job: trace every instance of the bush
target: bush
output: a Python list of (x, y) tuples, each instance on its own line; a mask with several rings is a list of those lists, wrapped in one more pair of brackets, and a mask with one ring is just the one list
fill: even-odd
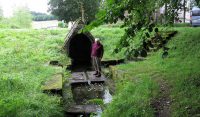
[(66, 28), (66, 23), (63, 22), (59, 22), (58, 25), (58, 27), (62, 28)]

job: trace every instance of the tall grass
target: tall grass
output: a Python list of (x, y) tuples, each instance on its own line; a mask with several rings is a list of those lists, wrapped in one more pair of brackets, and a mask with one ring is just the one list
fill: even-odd
[[(173, 101), (171, 108), (173, 116), (197, 116), (200, 112), (199, 105), (200, 101), (199, 82), (200, 75), (199, 68), (200, 64), (198, 61), (200, 57), (200, 39), (199, 41), (200, 33), (199, 28), (176, 28), (179, 32), (178, 35), (169, 42), (168, 47), (170, 48), (169, 55), (166, 59), (161, 59), (162, 51), (160, 51), (153, 53), (145, 61), (133, 62), (115, 67), (118, 70), (127, 72), (126, 73), (125, 77), (119, 77), (115, 78), (117, 85), (117, 91), (113, 101), (108, 107), (103, 115), (106, 117), (112, 117), (119, 116), (123, 117), (140, 116), (153, 116), (154, 110), (150, 107), (151, 99), (158, 95), (158, 86), (154, 80), (161, 78), (167, 80), (172, 87), (171, 97)], [(56, 96), (50, 96), (41, 92), (41, 83), (49, 79), (57, 71), (46, 64), (51, 60), (57, 60), (65, 65), (69, 63), (69, 60), (61, 50), (64, 42), (64, 38), (66, 34), (67, 30), (0, 30), (0, 108), (0, 116), (5, 117), (11, 117), (15, 116), (20, 117), (24, 117), (39, 116), (43, 117), (56, 116), (62, 116), (62, 108), (60, 105), (60, 98)], [(123, 53), (116, 54), (112, 54), (115, 45), (123, 34), (125, 32), (119, 28), (100, 27), (91, 31), (93, 35), (102, 39), (105, 49), (104, 59), (111, 59), (122, 58), (124, 57)]]
[[(37, 30), (19, 29), (15, 30), (7, 29), (1, 29), (0, 32), (0, 96), (0, 116), (5, 117), (29, 117), (34, 116), (44, 117), (55, 116), (57, 117), (62, 116), (63, 113), (60, 100), (60, 97), (52, 96), (47, 95), (42, 93), (41, 86), (42, 82), (46, 81), (51, 78), (51, 76), (57, 72), (54, 68), (47, 65), (50, 60), (58, 60), (61, 64), (65, 65), (69, 64), (70, 60), (69, 59), (64, 52), (61, 51), (65, 40), (64, 39), (68, 31), (64, 29), (50, 30)], [(118, 28), (113, 29), (105, 28), (98, 28), (92, 31), (95, 37), (101, 38), (105, 48), (105, 54), (104, 59), (113, 59), (121, 55), (111, 55), (115, 43), (119, 40), (121, 35), (122, 35), (123, 31)]]
[[(146, 89), (140, 87), (147, 86), (146, 84), (151, 84), (153, 78), (153, 82), (162, 79), (166, 80), (171, 88), (169, 89), (172, 102), (171, 107), (171, 116), (185, 116), (189, 117), (194, 116), (199, 116), (200, 112), (200, 92), (199, 88), (200, 84), (200, 70), (199, 72), (200, 64), (199, 60), (200, 56), (200, 28), (174, 28), (179, 32), (176, 37), (169, 42), (167, 46), (170, 48), (168, 57), (162, 60), (162, 50), (152, 53), (151, 56), (147, 58), (147, 60), (139, 62), (132, 62), (128, 64), (121, 65), (116, 67), (116, 71), (125, 71), (126, 75), (125, 79), (129, 79), (128, 84), (120, 86), (114, 100), (104, 113), (105, 116), (110, 115), (116, 115), (121, 116), (132, 117), (127, 114), (133, 112), (137, 116), (152, 116), (151, 108), (148, 100), (152, 99), (156, 95), (148, 95), (151, 88), (147, 87)], [(151, 111), (145, 111), (145, 114), (141, 113), (140, 103), (141, 105), (145, 104), (149, 106), (141, 106), (144, 108)], [(138, 84), (132, 81), (138, 80), (135, 78), (140, 78), (139, 82), (141, 79), (142, 83)], [(120, 82), (117, 84), (123, 84), (123, 79), (117, 78), (115, 79)], [(158, 92), (154, 94), (159, 95), (158, 91), (158, 87), (153, 89), (153, 92)], [(138, 95), (138, 91), (145, 94)], [(130, 87), (130, 83), (132, 86), (136, 87)], [(140, 106), (134, 106), (138, 104)], [(144, 103), (141, 101), (143, 99)], [(145, 79), (149, 78), (149, 80)]]
[(96, 28), (90, 32), (96, 37), (100, 38), (105, 50), (105, 53), (103, 58), (104, 60), (117, 59), (125, 58), (123, 51), (117, 54), (114, 54), (113, 52), (116, 47), (117, 44), (119, 40), (120, 40), (124, 33), (124, 30), (123, 30), (118, 27), (113, 27), (115, 28), (109, 27), (105, 27), (104, 26)]
[[(157, 89), (157, 84), (148, 76), (144, 76), (141, 78), (137, 78), (135, 77), (131, 79), (121, 79), (123, 81), (119, 82), (118, 83), (117, 89), (118, 88), (116, 95), (114, 97), (112, 102), (103, 113), (103, 117), (152, 117), (154, 116), (154, 112), (150, 105), (152, 97), (154, 97), (156, 94), (155, 90)], [(118, 78), (119, 81), (120, 78)]]
[(5, 117), (24, 117), (39, 116), (43, 117), (56, 116), (62, 116), (62, 109), (60, 106), (60, 98), (55, 96), (49, 96), (42, 93), (41, 88), (41, 83), (46, 80), (50, 78), (56, 72), (53, 68), (46, 65), (49, 61), (56, 59), (65, 63), (69, 60), (60, 52), (64, 39), (67, 30), (0, 30), (0, 75), (0, 116)]

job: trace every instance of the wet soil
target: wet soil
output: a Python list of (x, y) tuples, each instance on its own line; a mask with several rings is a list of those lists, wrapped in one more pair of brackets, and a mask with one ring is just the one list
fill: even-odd
[(155, 110), (155, 117), (171, 117), (170, 110), (171, 101), (170, 96), (170, 87), (169, 83), (165, 80), (164, 79), (160, 79), (156, 82), (158, 82), (160, 88), (158, 98), (157, 96), (154, 100), (153, 98), (152, 105), (152, 106)]

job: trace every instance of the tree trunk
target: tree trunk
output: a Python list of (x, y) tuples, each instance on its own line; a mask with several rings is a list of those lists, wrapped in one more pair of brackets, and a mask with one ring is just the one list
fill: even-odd
[(84, 15), (85, 12), (83, 2), (81, 2), (81, 12), (82, 16), (82, 20), (85, 24), (85, 13)]
[(164, 18), (165, 16), (164, 20), (165, 19), (164, 23), (166, 24), (167, 22), (167, 16), (168, 18), (167, 12), (168, 8), (167, 7), (167, 3), (165, 3), (165, 13)]
[(184, 0), (183, 3), (183, 9), (184, 11), (183, 16), (183, 20), (184, 24), (186, 21), (186, 0)]

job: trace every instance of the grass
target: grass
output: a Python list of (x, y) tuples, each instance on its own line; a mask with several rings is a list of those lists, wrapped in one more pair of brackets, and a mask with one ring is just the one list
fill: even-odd
[[(117, 90), (113, 101), (106, 109), (103, 115), (105, 117), (114, 117), (118, 116), (122, 117), (143, 116), (154, 116), (154, 110), (151, 106), (151, 101), (159, 95), (159, 87), (157, 83), (157, 79), (164, 79), (169, 82), (170, 86), (172, 87), (170, 97), (174, 100), (171, 106), (172, 116), (199, 116), (199, 108), (200, 99), (199, 82), (200, 75), (199, 68), (200, 64), (198, 61), (200, 57), (200, 45), (199, 47), (200, 28), (176, 28), (179, 32), (175, 38), (169, 42), (168, 47), (170, 48), (169, 55), (166, 59), (161, 59), (162, 51), (160, 51), (153, 53), (144, 61), (136, 62), (132, 62), (112, 68), (119, 74), (114, 78), (117, 83)], [(22, 117), (40, 116), (44, 117), (55, 116), (63, 116), (61, 104), (60, 97), (43, 94), (41, 88), (41, 83), (51, 78), (57, 71), (53, 68), (47, 65), (50, 60), (57, 60), (65, 65), (69, 63), (69, 60), (61, 50), (64, 43), (64, 38), (67, 32), (65, 29), (59, 30), (18, 30), (2, 29), (0, 32), (0, 79), (0, 116), (7, 117), (13, 116)], [(105, 49), (104, 60), (122, 58), (124, 57), (123, 53), (116, 54), (112, 54), (115, 45), (123, 34), (123, 30), (117, 27), (112, 28), (103, 26), (95, 29), (91, 33), (96, 37), (101, 38)]]
[(124, 33), (124, 31), (118, 27), (114, 27), (114, 28), (102, 26), (102, 27), (95, 28), (95, 29), (90, 32), (96, 37), (100, 38), (102, 43), (103, 43), (105, 51), (105, 53), (103, 59), (106, 60), (115, 59), (119, 59), (124, 58), (124, 56), (123, 51), (117, 54), (113, 54), (114, 48), (115, 50), (116, 45), (123, 35)]
[(189, 23), (176, 23), (175, 22), (174, 27), (191, 27), (191, 24)]
[(64, 54), (60, 52), (63, 43), (63, 39), (65, 36), (66, 30), (0, 30), (0, 74), (1, 72), (0, 81), (0, 116), (7, 117), (15, 116), (20, 117), (43, 116), (41, 117), (58, 116), (62, 116), (62, 109), (60, 105), (60, 98), (55, 96), (49, 96), (42, 93), (41, 88), (41, 83), (45, 81), (51, 77), (56, 71), (56, 70), (51, 67), (46, 65), (51, 60), (58, 60), (63, 62), (61, 63), (67, 63), (68, 61)]
[(142, 75), (143, 79), (138, 78), (133, 80), (134, 79), (124, 79), (119, 83), (118, 84), (118, 89), (116, 94), (114, 97), (112, 102), (103, 113), (103, 117), (133, 117), (137, 116), (142, 117), (153, 117), (154, 115), (153, 109), (149, 106), (151, 101), (151, 97), (153, 97), (154, 96), (156, 92), (155, 91), (157, 88), (157, 84), (154, 83), (156, 82), (152, 82), (151, 78), (148, 77), (150, 76), (143, 76)]
[[(62, 107), (61, 106), (60, 97), (52, 96), (47, 95), (42, 93), (41, 84), (51, 78), (57, 71), (57, 70), (50, 66), (48, 66), (48, 62), (52, 60), (58, 60), (61, 64), (66, 65), (70, 63), (69, 59), (61, 50), (65, 40), (64, 39), (68, 31), (64, 29), (50, 30), (19, 29), (15, 30), (9, 29), (1, 29), (0, 32), (0, 74), (1, 72), (0, 79), (0, 116), (7, 117), (32, 117), (39, 116), (43, 117), (56, 116), (58, 117), (63, 115)], [(98, 28), (92, 31), (95, 37), (101, 38), (104, 45), (106, 51), (105, 54), (104, 59), (111, 59), (116, 58), (121, 56), (119, 55), (111, 55), (115, 43), (120, 39), (121, 34), (123, 31), (118, 28), (114, 29), (106, 28)]]
[[(121, 65), (114, 68), (117, 73), (120, 71), (124, 72), (123, 75), (119, 75), (115, 79), (118, 85), (117, 87), (118, 91), (114, 97), (114, 101), (110, 104), (104, 114), (105, 117), (116, 115), (123, 117), (138, 116), (152, 116), (154, 111), (150, 104), (152, 99), (153, 99), (160, 95), (158, 94), (159, 88), (156, 83), (159, 79), (163, 79), (167, 81), (171, 87), (170, 91), (170, 96), (173, 101), (171, 105), (171, 113), (173, 117), (182, 116), (199, 116), (200, 112), (200, 105), (199, 107), (200, 99), (200, 92), (199, 88), (200, 84), (200, 70), (199, 72), (200, 65), (199, 61), (200, 55), (200, 39), (199, 41), (200, 33), (200, 28), (175, 28), (179, 32), (175, 38), (168, 43), (169, 51), (169, 55), (166, 59), (162, 59), (162, 50), (151, 54), (151, 56), (147, 58), (147, 60), (139, 62), (131, 62), (127, 64)], [(141, 110), (148, 110), (143, 113), (142, 114)], [(123, 86), (123, 82), (126, 82)], [(151, 93), (148, 92), (155, 92)]]

